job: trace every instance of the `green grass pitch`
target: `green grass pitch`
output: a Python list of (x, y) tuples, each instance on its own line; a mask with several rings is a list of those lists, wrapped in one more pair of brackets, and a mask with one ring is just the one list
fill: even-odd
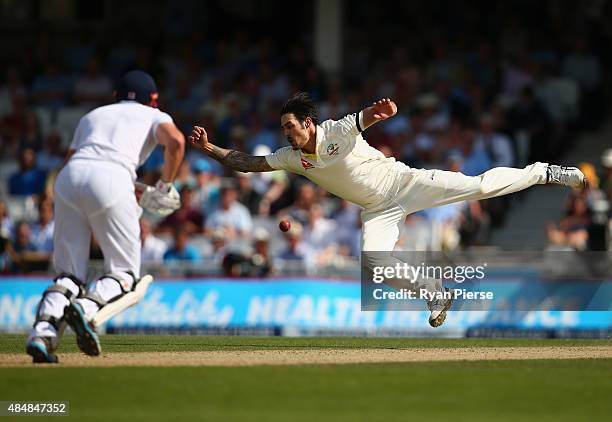
[[(612, 391), (612, 359), (607, 359), (451, 362), (239, 367), (154, 367), (100, 368), (0, 368), (0, 400), (70, 400), (70, 420), (159, 421), (174, 420), (233, 421), (388, 421), (392, 420), (459, 421), (554, 421), (609, 420)], [(290, 349), (319, 348), (378, 348), (611, 345), (612, 341), (425, 339), (205, 337), (196, 336), (104, 336), (102, 340), (105, 352)], [(0, 353), (22, 353), (24, 337), (3, 335), (0, 339)], [(60, 352), (76, 351), (73, 338), (67, 337)]]

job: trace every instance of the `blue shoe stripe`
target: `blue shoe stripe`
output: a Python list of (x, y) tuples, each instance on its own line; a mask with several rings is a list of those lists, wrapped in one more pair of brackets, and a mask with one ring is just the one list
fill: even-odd
[(36, 341), (32, 341), (27, 344), (26, 351), (28, 355), (32, 356), (34, 363), (44, 363), (42, 362), (51, 363), (57, 363), (57, 358), (53, 355), (49, 354), (47, 348), (43, 345)]
[(45, 347), (38, 342), (31, 342), (29, 345), (29, 347), (37, 349), (45, 358), (48, 358), (48, 353)]
[(85, 315), (80, 305), (74, 303), (68, 306), (70, 306), (68, 311), (69, 321), (68, 321), (75, 332), (77, 336), (77, 343), (82, 351), (89, 355), (99, 355), (101, 348), (97, 334), (93, 328), (88, 323), (85, 317)]

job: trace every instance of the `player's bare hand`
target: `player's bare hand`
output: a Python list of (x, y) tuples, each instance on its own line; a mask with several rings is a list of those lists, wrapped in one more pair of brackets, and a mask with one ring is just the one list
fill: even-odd
[(374, 111), (374, 118), (380, 120), (384, 120), (389, 118), (393, 116), (397, 113), (397, 106), (390, 98), (385, 98), (380, 100), (373, 103), (372, 107)]
[(203, 127), (198, 126), (194, 126), (191, 133), (188, 138), (189, 142), (194, 146), (200, 149), (204, 149), (208, 143), (208, 138), (207, 133)]

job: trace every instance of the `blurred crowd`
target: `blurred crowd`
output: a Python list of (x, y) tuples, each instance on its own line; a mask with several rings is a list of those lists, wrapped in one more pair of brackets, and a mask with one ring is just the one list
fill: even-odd
[(591, 250), (599, 251), (612, 249), (610, 234), (612, 230), (612, 212), (610, 204), (612, 204), (612, 148), (605, 150), (601, 158), (602, 174), (598, 174), (595, 166), (589, 163), (583, 163), (579, 166), (590, 182), (589, 190), (574, 190), (568, 195), (564, 208), (564, 215), (558, 223), (548, 223), (546, 230), (551, 250), (576, 250), (580, 251)]
[[(156, 76), (160, 89), (159, 106), (173, 117), (178, 127), (187, 134), (195, 122), (206, 127), (210, 138), (218, 145), (264, 156), (284, 144), (279, 127), (279, 111), (283, 101), (295, 91), (306, 90), (319, 106), (320, 120), (335, 119), (363, 108), (380, 97), (391, 97), (397, 101), (400, 113), (392, 119), (365, 132), (369, 144), (413, 167), (450, 169), (474, 176), (496, 166), (522, 166), (535, 161), (555, 162), (573, 147), (577, 133), (598, 128), (607, 113), (606, 97), (608, 58), (601, 48), (607, 39), (596, 9), (561, 8), (548, 1), (534, 19), (503, 5), (494, 10), (460, 2), (463, 12), (451, 18), (452, 24), (437, 26), (438, 15), (423, 4), (419, 24), (387, 27), (374, 39), (360, 26), (359, 8), (352, 8), (348, 18), (342, 72), (326, 73), (313, 59), (309, 34), (285, 40), (266, 35), (256, 36), (238, 29), (227, 37), (209, 37), (197, 27), (170, 30), (166, 37), (127, 30), (122, 38), (116, 34), (112, 44), (100, 34), (77, 37), (68, 45), (51, 30), (40, 30), (34, 44), (4, 65), (0, 88), (0, 225), (3, 252), (0, 271), (32, 271), (45, 266), (52, 248), (53, 216), (53, 180), (65, 154), (78, 119), (89, 110), (112, 101), (114, 81), (127, 70), (141, 67)], [(226, 274), (236, 276), (273, 274), (286, 262), (297, 262), (307, 269), (351, 261), (359, 257), (360, 209), (330, 195), (300, 177), (280, 171), (260, 174), (235, 174), (189, 147), (175, 183), (181, 194), (182, 208), (162, 221), (145, 214), (141, 223), (144, 264), (160, 265), (171, 262), (208, 263)], [(518, 195), (482, 201), (453, 204), (408, 216), (397, 248), (451, 249), (489, 244), (491, 229), (502, 226)], [(582, 231), (602, 200), (612, 195), (612, 159), (608, 154), (600, 167), (589, 169), (600, 183), (585, 194), (574, 194), (568, 204), (568, 219), (546, 228), (551, 243), (579, 248), (589, 247)], [(157, 148), (139, 171), (140, 179), (152, 185), (158, 179), (164, 152)], [(275, 226), (284, 217), (293, 222), (291, 230), (283, 235)], [(485, 29), (473, 25), (474, 20), (488, 23)], [(93, 239), (92, 255), (100, 254)], [(381, 48), (380, 39), (392, 40)]]

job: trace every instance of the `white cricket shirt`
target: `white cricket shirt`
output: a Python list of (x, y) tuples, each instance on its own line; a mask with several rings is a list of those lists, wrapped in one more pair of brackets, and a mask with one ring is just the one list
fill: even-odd
[(406, 167), (394, 159), (385, 157), (383, 153), (372, 147), (362, 137), (357, 114), (351, 114), (338, 121), (326, 120), (316, 127), (316, 154), (307, 154), (289, 147), (280, 148), (265, 158), (272, 168), (290, 171), (304, 176), (334, 195), (367, 208), (371, 208), (388, 201), (398, 192), (396, 184), (400, 175), (398, 169)]
[(132, 101), (122, 101), (117, 103), (96, 108), (81, 118), (75, 132), (70, 148), (76, 150), (73, 159), (88, 159), (113, 162), (121, 165), (128, 169), (135, 181), (137, 167), (145, 161), (157, 144), (156, 131), (159, 124), (168, 122), (172, 122), (172, 118), (166, 113), (154, 108)]

